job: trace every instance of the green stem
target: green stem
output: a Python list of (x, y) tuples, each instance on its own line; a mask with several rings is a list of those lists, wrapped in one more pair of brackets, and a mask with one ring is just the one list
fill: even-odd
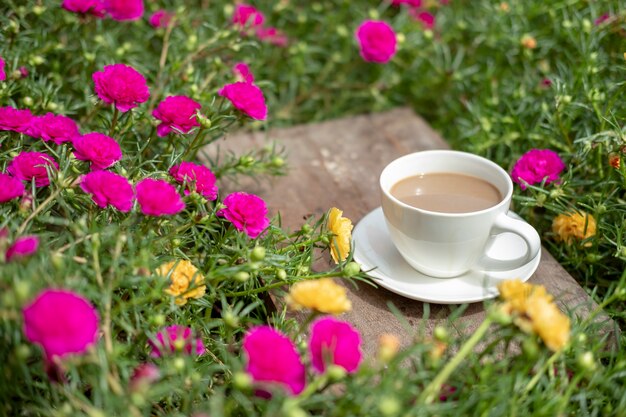
[(472, 352), (474, 348), (487, 332), (492, 323), (492, 320), (488, 315), (483, 322), (469, 339), (465, 343), (458, 352), (446, 365), (424, 390), (420, 396), (420, 401), (429, 404), (433, 402), (440, 391), (442, 386), (449, 377), (465, 358), (468, 354)]
[(523, 399), (534, 387), (539, 381), (543, 375), (554, 363), (560, 356), (564, 349), (561, 349), (553, 354), (533, 377), (529, 382), (526, 387), (522, 395)]
[(119, 112), (119, 110), (114, 105), (114, 109), (113, 118), (111, 124), (111, 125), (108, 136), (111, 137), (112, 137), (115, 131), (115, 128), (117, 124)]
[(204, 127), (200, 127), (196, 135), (187, 148), (183, 154), (182, 159), (185, 160), (188, 154), (193, 151), (194, 148), (201, 135), (204, 131)]
[(61, 193), (63, 188), (59, 187), (31, 213), (28, 217), (21, 225), (18, 229), (16, 235), (19, 236), (23, 233), (26, 227), (31, 220), (35, 218), (38, 214), (42, 212), (44, 208), (57, 198), (56, 197)]

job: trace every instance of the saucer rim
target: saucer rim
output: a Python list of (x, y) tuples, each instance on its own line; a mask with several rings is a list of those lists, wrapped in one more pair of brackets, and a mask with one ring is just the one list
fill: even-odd
[[(457, 304), (474, 303), (492, 299), (498, 296), (499, 292), (496, 285), (483, 287), (483, 291), (480, 296), (474, 296), (465, 298), (457, 297), (453, 299), (442, 299), (435, 297), (430, 297), (421, 295), (415, 292), (408, 292), (393, 285), (394, 279), (383, 273), (378, 273), (375, 265), (372, 269), (362, 271), (369, 277), (379, 286), (391, 292), (413, 300), (435, 304)], [(537, 255), (525, 264), (517, 268), (510, 270), (512, 271), (524, 268), (529, 270), (522, 278), (516, 277), (523, 282), (528, 281), (537, 270), (540, 263), (542, 250), (540, 250)], [(353, 238), (354, 253), (352, 258), (362, 266), (370, 267), (372, 263), (370, 262), (365, 263), (361, 262), (365, 256), (357, 256), (358, 246), (358, 242)], [(382, 216), (382, 207), (379, 206), (369, 212), (356, 224), (353, 233), (353, 237), (358, 227), (360, 226), (364, 220), (370, 216), (375, 216), (377, 211), (380, 211)], [(415, 270), (415, 273), (431, 278), (440, 279), (448, 283), (465, 276), (465, 274), (450, 278), (441, 278), (433, 277)], [(510, 209), (506, 214), (514, 218), (523, 220), (519, 215)], [(496, 271), (499, 272), (507, 272), (505, 271)]]

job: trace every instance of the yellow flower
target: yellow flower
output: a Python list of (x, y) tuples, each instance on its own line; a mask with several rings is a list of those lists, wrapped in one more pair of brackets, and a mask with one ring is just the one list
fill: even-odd
[[(554, 218), (552, 225), (552, 231), (557, 235), (557, 240), (564, 241), (569, 244), (571, 243), (574, 238), (581, 240), (594, 236), (596, 232), (596, 222), (593, 216), (583, 212), (574, 212), (576, 213), (561, 214)], [(591, 242), (587, 242), (584, 246), (591, 246)]]
[(570, 332), (570, 321), (568, 317), (563, 314), (554, 303), (542, 297), (532, 297), (528, 300), (527, 313), (532, 323), (534, 332), (539, 335), (549, 349), (553, 351), (557, 351), (563, 348), (569, 340)]
[(287, 302), (292, 309), (298, 310), (303, 308), (307, 308), (318, 311), (322, 313), (335, 314), (340, 314), (351, 310), (351, 302), (347, 297), (345, 288), (337, 284), (331, 278), (323, 278), (318, 280), (302, 281), (295, 284), (291, 287), (289, 295), (287, 297)]
[(334, 207), (330, 209), (328, 217), (328, 228), (334, 235), (330, 243), (331, 255), (335, 263), (345, 260), (350, 252), (351, 244), (351, 232), (353, 227), (350, 219), (342, 217), (343, 212)]
[(192, 263), (187, 260), (175, 260), (161, 265), (156, 272), (160, 276), (169, 278), (171, 282), (170, 286), (164, 292), (176, 297), (175, 301), (177, 305), (183, 305), (187, 303), (187, 299), (192, 298), (201, 298), (205, 293), (207, 285), (203, 285), (205, 278)]
[(503, 305), (503, 311), (513, 317), (513, 321), (523, 332), (537, 334), (544, 342), (548, 348), (554, 351), (562, 349), (569, 342), (570, 326), (570, 319), (561, 312), (553, 301), (553, 297), (547, 293), (543, 286), (524, 283), (518, 280), (510, 280), (498, 285), (501, 297), (505, 301)]

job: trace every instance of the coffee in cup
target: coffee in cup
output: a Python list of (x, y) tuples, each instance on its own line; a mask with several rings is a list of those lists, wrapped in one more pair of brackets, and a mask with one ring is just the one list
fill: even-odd
[[(513, 189), (513, 184), (508, 173), (492, 161), (469, 153), (445, 150), (419, 152), (403, 156), (392, 162), (381, 172), (380, 181), (383, 212), (392, 242), (406, 261), (415, 269), (430, 276), (444, 278), (458, 276), (472, 269), (481, 270), (512, 270), (522, 266), (535, 257), (540, 249), (540, 239), (535, 229), (525, 222), (508, 216)], [(527, 250), (523, 256), (509, 260), (492, 259), (486, 255), (498, 234), (505, 232), (515, 233), (526, 242)]]

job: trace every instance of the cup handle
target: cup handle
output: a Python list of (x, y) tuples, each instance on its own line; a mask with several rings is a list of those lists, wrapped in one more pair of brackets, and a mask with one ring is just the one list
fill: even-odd
[(516, 234), (526, 241), (527, 249), (524, 255), (514, 259), (507, 260), (503, 260), (492, 258), (486, 255), (479, 260), (478, 265), (481, 270), (496, 271), (510, 270), (518, 268), (526, 264), (536, 256), (541, 248), (541, 241), (538, 233), (533, 227), (524, 221), (509, 217), (505, 212), (496, 218), (496, 220), (492, 228), (490, 240), (486, 246), (485, 252), (488, 252), (489, 247), (493, 244), (497, 235), (501, 233), (508, 232)]

